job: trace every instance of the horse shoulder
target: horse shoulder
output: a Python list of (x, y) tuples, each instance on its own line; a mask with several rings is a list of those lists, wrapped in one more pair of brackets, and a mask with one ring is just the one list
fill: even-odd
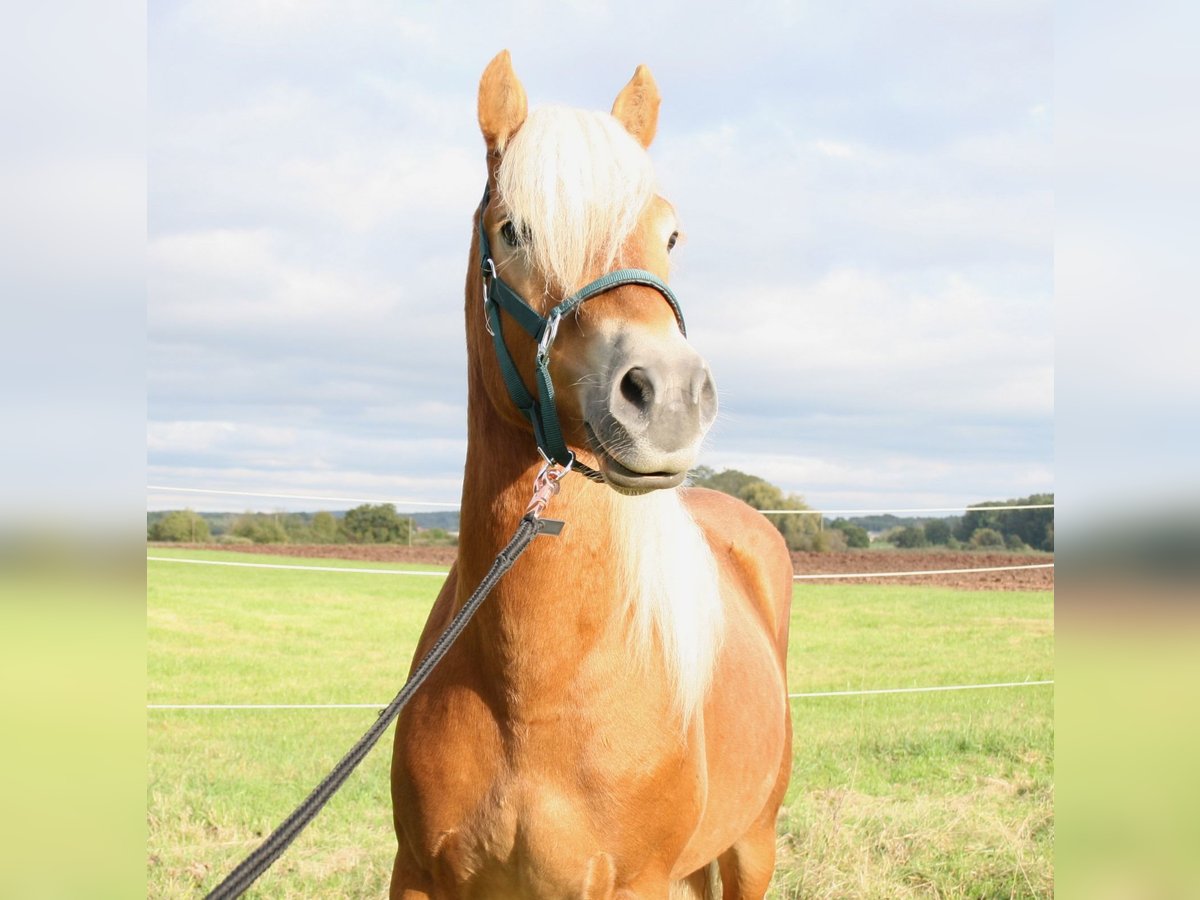
[(410, 667), (414, 668), (431, 648), (433, 643), (445, 630), (454, 616), (458, 581), (458, 566), (456, 561), (452, 566), (431, 608), (416, 647)]
[(735, 497), (710, 489), (693, 487), (681, 491), (685, 504), (713, 551), (719, 569), (742, 586), (744, 594), (764, 626), (772, 636), (776, 647), (782, 657), (786, 650), (793, 580), (791, 557), (783, 537), (763, 515)]
[[(501, 739), (494, 712), (477, 691), (460, 689), (475, 678), (471, 655), (463, 639), (455, 643), (399, 715), (394, 736), (391, 777), (394, 823), (399, 843), (395, 872), (405, 872), (403, 880), (429, 878), (441, 864), (458, 870), (462, 848), (457, 839), (451, 840), (495, 783), (501, 752)], [(413, 656), (414, 669), (446, 629), (457, 610), (458, 565), (454, 565), (432, 607)], [(446, 752), (454, 747), (472, 747), (472, 752)]]

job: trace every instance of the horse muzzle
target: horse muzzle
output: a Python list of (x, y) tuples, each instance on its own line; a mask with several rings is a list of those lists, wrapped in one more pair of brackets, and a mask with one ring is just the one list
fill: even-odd
[(628, 494), (679, 486), (695, 462), (702, 441), (717, 413), (716, 389), (705, 360), (681, 337), (664, 341), (642, 342), (635, 339), (619, 342), (610, 365), (604, 368), (611, 374), (598, 385), (586, 406), (585, 422), (588, 440), (598, 459), (600, 471), (611, 486)]

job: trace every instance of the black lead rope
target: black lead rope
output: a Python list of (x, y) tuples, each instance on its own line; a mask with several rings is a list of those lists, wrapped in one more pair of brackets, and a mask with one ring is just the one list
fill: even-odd
[(376, 721), (302, 803), (242, 862), (206, 896), (210, 900), (239, 897), (266, 871), (315, 817), (369, 752), (400, 711), (431, 673), (500, 579), (511, 567), (539, 533), (558, 534), (563, 522), (538, 518), (547, 500), (558, 489), (557, 480), (566, 470), (552, 471), (548, 480), (544, 469), (539, 481), (544, 486), (540, 504), (537, 492), (512, 539), (496, 558), (486, 576), (419, 664), (396, 696), (380, 713)]

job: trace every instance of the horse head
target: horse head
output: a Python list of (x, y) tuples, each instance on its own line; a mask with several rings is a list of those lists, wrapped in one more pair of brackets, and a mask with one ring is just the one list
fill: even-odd
[[(702, 439), (716, 416), (716, 391), (707, 364), (685, 338), (682, 315), (668, 286), (669, 255), (680, 235), (673, 205), (657, 193), (647, 150), (656, 132), (660, 93), (648, 69), (641, 65), (617, 97), (610, 114), (552, 107), (529, 111), (525, 93), (505, 50), (489, 64), (479, 84), (478, 119), (488, 150), (488, 188), (479, 211), (473, 257), (481, 269), (484, 315), (467, 312), (472, 346), (499, 364), (487, 363), (489, 396), (502, 416), (532, 430), (546, 454), (542, 433), (560, 429), (566, 452), (622, 494), (679, 486), (697, 457)], [(508, 306), (497, 300), (502, 291), (516, 296)], [(538, 372), (539, 360), (549, 378)]]

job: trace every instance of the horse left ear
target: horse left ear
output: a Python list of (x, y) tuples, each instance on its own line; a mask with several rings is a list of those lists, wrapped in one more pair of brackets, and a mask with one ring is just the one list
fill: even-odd
[(658, 114), (661, 101), (661, 96), (650, 70), (642, 63), (637, 67), (633, 76), (617, 97), (612, 108), (612, 115), (621, 122), (629, 133), (638, 140), (645, 149), (649, 147), (656, 133)]
[(527, 115), (527, 101), (525, 91), (512, 66), (509, 50), (502, 50), (488, 65), (481, 78), (478, 97), (478, 121), (490, 154), (500, 157), (508, 141), (522, 125)]

